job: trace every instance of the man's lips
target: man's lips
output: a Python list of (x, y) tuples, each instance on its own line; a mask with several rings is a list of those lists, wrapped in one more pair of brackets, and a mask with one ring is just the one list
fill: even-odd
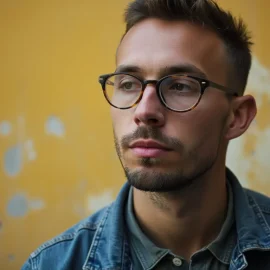
[(129, 146), (131, 150), (132, 150), (134, 154), (140, 157), (157, 157), (162, 155), (172, 150), (166, 146), (162, 144), (152, 140), (139, 140), (134, 142)]

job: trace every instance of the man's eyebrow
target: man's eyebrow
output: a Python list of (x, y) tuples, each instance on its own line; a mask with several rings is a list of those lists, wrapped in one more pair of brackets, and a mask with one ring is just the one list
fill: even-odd
[(164, 76), (174, 74), (185, 74), (194, 75), (199, 77), (205, 79), (207, 78), (206, 74), (200, 70), (200, 69), (195, 66), (191, 64), (179, 64), (181, 65), (167, 66), (167, 67), (160, 70), (160, 76)]
[[(161, 68), (158, 72), (158, 77), (163, 77), (168, 75), (177, 74), (187, 74), (197, 76), (201, 78), (206, 79), (207, 77), (205, 73), (195, 66), (191, 64), (180, 64), (178, 65), (168, 66), (164, 68)], [(140, 74), (146, 73), (144, 69), (134, 65), (121, 65), (116, 68), (115, 72), (137, 73), (142, 73)]]
[(115, 73), (122, 72), (133, 73), (137, 72), (136, 73), (142, 72), (142, 69), (140, 67), (133, 65), (120, 65), (116, 68)]

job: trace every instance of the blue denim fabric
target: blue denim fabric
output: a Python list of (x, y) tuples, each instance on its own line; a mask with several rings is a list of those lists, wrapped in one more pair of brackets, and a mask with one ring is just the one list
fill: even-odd
[[(36, 251), (32, 253), (27, 261), (22, 268), (22, 270), (128, 270), (133, 269), (132, 267), (124, 217), (126, 201), (128, 197), (130, 185), (125, 184), (119, 194), (115, 202), (94, 214), (60, 235), (40, 246)], [(232, 270), (270, 270), (270, 198), (256, 192), (242, 188), (235, 176), (227, 169), (227, 178), (230, 182), (232, 187), (234, 199), (234, 206), (237, 236), (237, 244), (234, 249), (229, 269)]]

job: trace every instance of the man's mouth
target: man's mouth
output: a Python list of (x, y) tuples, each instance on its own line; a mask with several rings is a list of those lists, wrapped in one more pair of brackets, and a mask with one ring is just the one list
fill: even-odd
[(172, 151), (173, 150), (163, 144), (153, 140), (138, 140), (134, 142), (129, 146), (129, 147), (136, 156), (141, 157), (147, 157), (152, 158), (159, 157), (169, 152), (170, 151)]

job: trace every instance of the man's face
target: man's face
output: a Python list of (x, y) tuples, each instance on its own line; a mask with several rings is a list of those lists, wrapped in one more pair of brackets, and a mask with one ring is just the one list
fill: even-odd
[[(226, 149), (224, 136), (227, 126), (230, 104), (224, 93), (216, 89), (208, 88), (202, 98), (198, 106), (192, 111), (181, 113), (170, 111), (162, 105), (157, 95), (155, 84), (148, 84), (140, 102), (136, 107), (126, 110), (112, 109), (112, 115), (116, 148), (129, 182), (136, 188), (147, 191), (168, 191), (180, 189), (189, 184), (219, 163), (224, 162), (225, 152), (220, 149)], [(227, 85), (227, 65), (225, 48), (222, 42), (215, 33), (186, 22), (171, 22), (154, 19), (147, 19), (137, 24), (127, 33), (119, 47), (117, 55), (117, 70), (126, 71), (144, 80), (157, 80), (167, 75), (178, 73), (173, 67), (181, 67), (181, 72), (200, 77), (204, 74), (206, 78), (222, 85)]]

